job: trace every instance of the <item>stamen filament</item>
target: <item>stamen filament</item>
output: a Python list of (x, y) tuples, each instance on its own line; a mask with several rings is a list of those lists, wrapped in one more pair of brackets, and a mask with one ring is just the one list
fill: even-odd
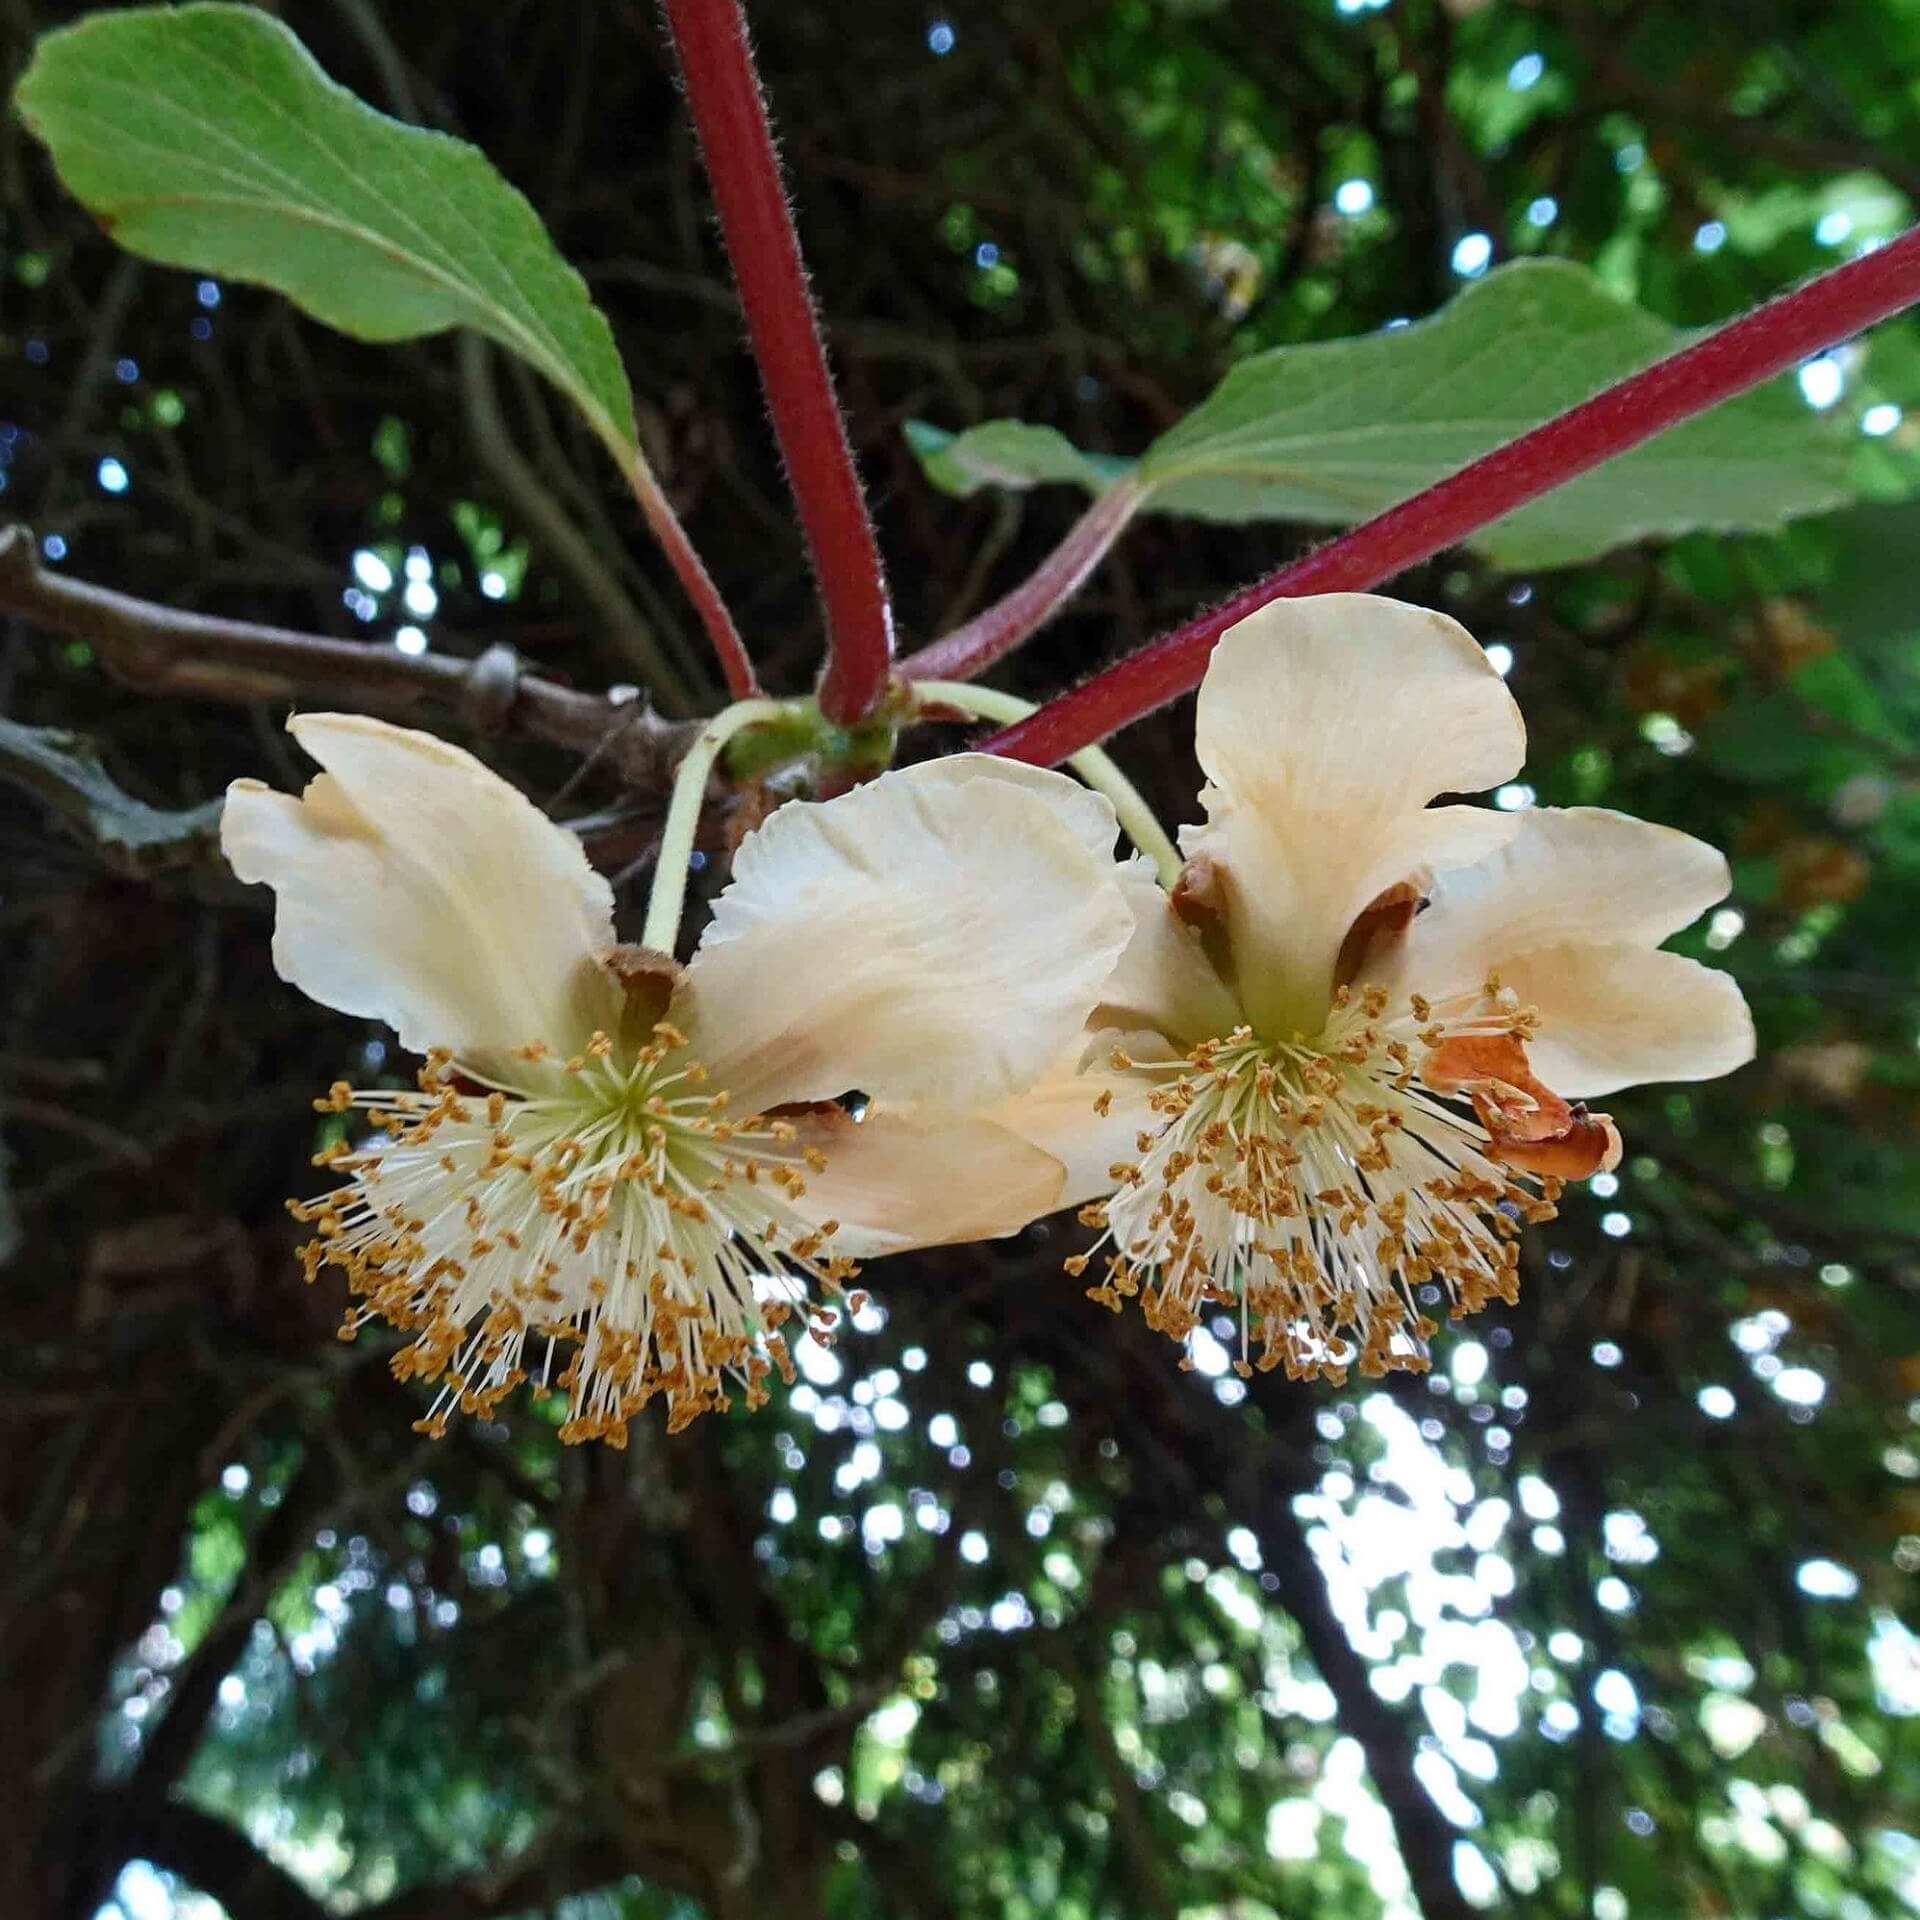
[[(547, 1340), (535, 1391), (564, 1390), (571, 1400), (561, 1438), (623, 1441), (628, 1419), (657, 1394), (667, 1399), (670, 1431), (727, 1402), (723, 1378), (732, 1374), (756, 1405), (765, 1373), (792, 1365), (777, 1328), (813, 1285), (836, 1292), (855, 1270), (829, 1249), (832, 1224), (815, 1225), (795, 1206), (822, 1154), (786, 1119), (722, 1118), (697, 1063), (674, 1059), (686, 1040), (670, 1030), (628, 1059), (597, 1034), (575, 1064), (538, 1048), (519, 1049), (528, 1071), (475, 1097), (479, 1077), (444, 1053), (430, 1058), (417, 1090), (354, 1090), (340, 1082), (319, 1105), (326, 1112), (362, 1111), (376, 1132), (365, 1148), (328, 1147), (318, 1161), (349, 1180), (335, 1193), (290, 1207), (316, 1231), (301, 1257), (310, 1279), (325, 1265), (344, 1269), (354, 1295), (341, 1336), (383, 1317), (414, 1339), (395, 1358), (396, 1373), (443, 1383), (421, 1427), (438, 1433), (456, 1410), (485, 1413), (530, 1375), (522, 1360), (528, 1338)], [(565, 1339), (576, 1351), (556, 1378), (551, 1350)], [(761, 1299), (770, 1275), (780, 1298)]]
[(1160, 1123), (1140, 1132), (1137, 1159), (1114, 1164), (1115, 1194), (1089, 1217), (1101, 1240), (1066, 1264), (1077, 1275), (1103, 1247), (1106, 1276), (1089, 1296), (1114, 1309), (1137, 1294), (1150, 1325), (1184, 1343), (1212, 1304), (1236, 1308), (1241, 1338), (1237, 1370), (1248, 1373), (1256, 1321), (1263, 1349), (1256, 1365), (1344, 1381), (1351, 1365), (1369, 1377), (1400, 1368), (1423, 1369), (1432, 1322), (1418, 1308), (1419, 1288), (1437, 1282), (1457, 1315), (1516, 1294), (1518, 1225), (1550, 1215), (1561, 1181), (1510, 1167), (1464, 1091), (1439, 1093), (1416, 1082), (1412, 1041), (1441, 1046), (1490, 1032), (1509, 1035), (1537, 1020), (1491, 982), (1485, 994), (1458, 996), (1439, 1012), (1421, 1000), (1388, 1017), (1384, 991), (1342, 995), (1314, 1040), (1269, 1041), (1243, 1025), (1171, 1062), (1135, 1063), (1116, 1052), (1114, 1072), (1149, 1074), (1171, 1065), (1175, 1077), (1146, 1080), (1145, 1104)]

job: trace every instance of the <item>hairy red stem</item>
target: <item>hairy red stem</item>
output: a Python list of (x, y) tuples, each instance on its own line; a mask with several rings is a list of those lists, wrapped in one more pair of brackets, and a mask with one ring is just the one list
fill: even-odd
[(757, 696), (760, 691), (752, 661), (725, 602), (643, 455), (634, 463), (631, 472), (636, 498), (646, 519), (694, 607), (721, 666), (731, 701), (738, 701)]
[(825, 356), (739, 0), (664, 0), (729, 257), (742, 293), (748, 328), (826, 614), (829, 648), (819, 699), (827, 718), (844, 723), (865, 717), (885, 693), (892, 660), (892, 622), (881, 562)]
[(1197, 686), (1213, 646), (1229, 627), (1279, 597), (1370, 589), (1559, 485), (1920, 300), (1920, 226), (1885, 246), (1829, 271), (1463, 467), (1438, 483), (1256, 583), (992, 737), (984, 749), (1051, 766)]
[(913, 679), (967, 680), (979, 675), (1037, 630), (1079, 589), (1128, 525), (1146, 495), (1136, 482), (1122, 480), (1099, 496), (1034, 572), (1005, 596), (961, 626), (908, 656), (901, 664), (902, 673)]

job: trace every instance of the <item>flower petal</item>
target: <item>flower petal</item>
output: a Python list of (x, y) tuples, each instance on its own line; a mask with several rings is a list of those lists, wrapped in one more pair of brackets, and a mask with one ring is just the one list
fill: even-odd
[(1536, 949), (1574, 944), (1622, 944), (1651, 948), (1691, 922), (1729, 891), (1728, 863), (1714, 848), (1683, 833), (1604, 809), (1526, 809), (1511, 842), (1477, 864), (1440, 875), (1430, 886), (1430, 905), (1393, 949), (1365, 968), (1366, 977), (1440, 1001), (1454, 993), (1478, 990), (1491, 970), (1506, 976), (1511, 961)]
[(1118, 884), (1134, 918), (1134, 932), (1102, 992), (1093, 1020), (1101, 1028), (1152, 1029), (1186, 1045), (1228, 1033), (1242, 1020), (1238, 1004), (1206, 952), (1199, 932), (1181, 919), (1146, 861), (1136, 861), (1121, 871)]
[(1528, 1039), (1526, 1051), (1540, 1080), (1567, 1099), (1591, 1099), (1629, 1086), (1716, 1078), (1748, 1062), (1756, 1052), (1752, 1018), (1732, 977), (1682, 956), (1628, 944), (1586, 944), (1538, 949), (1502, 965), (1501, 982), (1542, 1015), (1539, 1031)]
[[(1206, 827), (1182, 836), (1184, 850), (1209, 855), (1222, 869), (1240, 999), (1263, 1031), (1317, 1030), (1329, 1004), (1338, 950), (1355, 917), (1387, 886), (1406, 876), (1413, 852), (1434, 830), (1420, 823), (1426, 804), (1444, 792), (1472, 793), (1512, 777), (1524, 760), (1525, 735), (1518, 708), (1480, 646), (1458, 624), (1441, 615), (1377, 596), (1343, 594), (1276, 602), (1233, 627), (1218, 643), (1201, 689), (1196, 722), (1196, 750), (1208, 778)], [(1438, 867), (1456, 858), (1453, 835), (1443, 828), (1424, 860)], [(1512, 828), (1478, 823), (1478, 810), (1452, 809), (1476, 816), (1470, 835), (1493, 836)]]
[(294, 717), (288, 730), (325, 769), (297, 799), (243, 779), (230, 788), (222, 821), (222, 851), (241, 880), (271, 885), (278, 896), (272, 956), (280, 975), (326, 1006), (387, 1021), (410, 1051), (446, 1047), (475, 1067), (535, 1039), (566, 1053), (618, 1020), (618, 996), (594, 959), (613, 945), (612, 892), (573, 836), (546, 819), (518, 790), (462, 750), (428, 734), (360, 716), (313, 714)]
[(912, 1248), (1004, 1237), (1060, 1205), (1064, 1170), (1060, 1161), (1003, 1126), (977, 1116), (917, 1117), (875, 1106), (858, 1124), (843, 1112), (808, 1115), (799, 1121), (801, 1143), (822, 1151), (825, 1169), (811, 1174), (795, 1208), (814, 1223), (837, 1222), (832, 1251), (862, 1260)]
[(672, 1012), (719, 1084), (732, 1090), (735, 1112), (862, 1091), (886, 1104), (975, 1109), (1008, 1097), (1035, 1078), (1081, 1027), (1133, 928), (1108, 855), (1093, 853), (1072, 810), (1023, 780), (914, 778), (896, 773), (823, 804), (789, 803), (746, 840)]
[[(1148, 1105), (1154, 1082), (1139, 1074), (1110, 1070), (1105, 1061), (1116, 1036), (1104, 1035), (1091, 1044), (1075, 1043), (1029, 1090), (991, 1111), (989, 1117), (1051, 1155), (1065, 1170), (1055, 1207), (1076, 1206), (1113, 1192), (1116, 1184), (1111, 1167), (1138, 1159), (1137, 1137), (1142, 1130), (1158, 1130), (1164, 1121)], [(1164, 1054), (1152, 1035), (1127, 1035), (1123, 1043), (1135, 1058), (1148, 1060)], [(1099, 1110), (1103, 1095), (1107, 1111)]]
[(1113, 859), (1119, 829), (1112, 803), (1104, 796), (1062, 773), (990, 754), (960, 753), (916, 764), (889, 774), (889, 779), (932, 788), (958, 787), (980, 780), (998, 781), (1034, 794), (1048, 803), (1066, 824), (1077, 832), (1097, 859)]

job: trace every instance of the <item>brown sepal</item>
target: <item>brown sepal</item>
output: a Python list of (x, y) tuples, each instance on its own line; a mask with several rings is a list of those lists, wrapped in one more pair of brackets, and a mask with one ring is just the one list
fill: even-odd
[(1413, 881), (1403, 880), (1382, 891), (1357, 917), (1344, 938), (1336, 962), (1334, 986), (1351, 986), (1359, 977), (1365, 964), (1379, 949), (1404, 936), (1428, 900)]
[(672, 955), (636, 944), (621, 943), (599, 957), (599, 964), (617, 981), (624, 995), (626, 1025), (638, 1036), (649, 1037), (655, 1024), (665, 1018), (672, 996), (686, 976), (686, 970)]
[(1218, 925), (1226, 909), (1226, 874), (1218, 863), (1208, 854), (1199, 854), (1186, 859), (1168, 897), (1173, 914), (1186, 924), (1205, 932)]

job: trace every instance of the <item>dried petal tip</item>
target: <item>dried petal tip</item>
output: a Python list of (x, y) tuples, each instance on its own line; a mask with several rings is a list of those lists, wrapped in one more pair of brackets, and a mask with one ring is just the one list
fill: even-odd
[[(1609, 1115), (1594, 1114), (1554, 1093), (1531, 1071), (1523, 1041), (1516, 1032), (1453, 1034), (1429, 1050), (1421, 1066), (1421, 1078), (1436, 1091), (1467, 1094), (1488, 1137), (1488, 1155), (1508, 1167), (1567, 1180), (1582, 1180), (1617, 1166), (1622, 1152), (1621, 1138)], [(1515, 1025), (1530, 1022), (1531, 1015), (1515, 1013)]]

